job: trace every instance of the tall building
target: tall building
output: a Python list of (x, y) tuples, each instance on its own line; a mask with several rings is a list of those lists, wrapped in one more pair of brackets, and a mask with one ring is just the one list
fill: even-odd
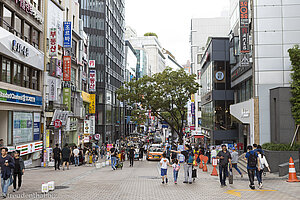
[(165, 59), (165, 63), (166, 67), (170, 67), (172, 70), (176, 70), (175, 71), (183, 68), (183, 66), (178, 63), (172, 53), (165, 49), (162, 50), (162, 51), (164, 55)]
[(8, 147), (11, 152), (17, 149), (21, 151), (21, 156), (25, 156), (33, 161), (30, 166), (40, 166), (40, 161), (39, 156), (43, 147), (43, 143), (41, 133), (41, 129), (43, 106), (42, 95), (43, 97), (44, 61), (44, 7), (42, 1), (13, 1), (5, 0), (0, 2), (0, 64), (1, 62), (0, 75), (0, 137), (3, 141), (3, 145)]
[(124, 0), (98, 0), (94, 1), (84, 0), (80, 0), (80, 14), (85, 32), (89, 35), (89, 60), (96, 60), (96, 91), (94, 92), (96, 95), (96, 133), (101, 134), (101, 142), (113, 142), (120, 138), (120, 133), (124, 133), (124, 131), (120, 125), (121, 117), (125, 115), (120, 107), (120, 102), (117, 100), (115, 91), (123, 84), (124, 80), (125, 65), (124, 38), (124, 13), (125, 5)]
[(294, 131), (294, 122), (291, 114), (289, 101), (290, 93), (289, 89), (291, 80), (291, 64), (289, 60), (288, 49), (300, 43), (300, 23), (297, 22), (300, 20), (299, 8), (300, 10), (300, 2), (296, 1), (274, 1), (262, 0), (258, 1), (238, 0), (231, 0), (230, 5), (230, 43), (231, 85), (234, 90), (235, 104), (230, 107), (230, 112), (235, 118), (239, 120), (239, 130), (240, 142), (245, 145), (249, 144), (258, 143), (262, 144), (267, 142), (288, 143), (291, 141)]

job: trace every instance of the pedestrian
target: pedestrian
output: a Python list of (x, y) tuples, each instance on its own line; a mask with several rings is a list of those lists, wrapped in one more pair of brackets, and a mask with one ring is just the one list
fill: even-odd
[(256, 152), (257, 152), (258, 145), (257, 144), (253, 144), (253, 151)]
[(172, 147), (171, 154), (171, 162), (174, 163), (174, 160), (177, 159), (177, 153), (176, 152), (172, 152), (172, 151), (176, 151), (177, 147), (178, 146), (173, 145)]
[(212, 147), (211, 156), (211, 160), (213, 160), (213, 158), (216, 158), (217, 154), (216, 148), (214, 147)]
[(62, 155), (63, 166), (63, 171), (66, 164), (67, 166), (67, 170), (69, 170), (69, 168), (70, 160), (71, 152), (70, 147), (69, 149), (67, 142), (62, 150)]
[(131, 146), (130, 150), (129, 148), (129, 153), (130, 167), (133, 167), (134, 159), (135, 150), (133, 146)]
[[(14, 159), (15, 167), (13, 171), (13, 192), (20, 189), (22, 182), (22, 175), (24, 174), (25, 168), (24, 162), (22, 158), (20, 156), (20, 151), (16, 150), (14, 154)], [(17, 186), (17, 178), (18, 180), (18, 189)]]
[(162, 184), (166, 183), (165, 182), (165, 179), (167, 184), (168, 182), (167, 174), (167, 170), (168, 164), (171, 168), (172, 167), (169, 163), (169, 161), (166, 157), (166, 153), (164, 152), (162, 156), (162, 159), (160, 160), (161, 170)]
[(190, 146), (191, 145), (185, 144), (184, 148), (186, 149), (183, 151), (176, 151), (172, 150), (172, 152), (178, 153), (183, 155), (185, 159), (184, 160), (184, 182), (182, 183), (187, 183), (192, 184), (192, 171), (194, 158), (194, 154)]
[(94, 166), (98, 158), (98, 152), (96, 148), (94, 147), (93, 146), (92, 155), (92, 162)]
[(74, 159), (75, 167), (78, 166), (79, 166), (79, 153), (80, 153), (78, 148), (76, 147), (78, 146), (75, 146), (73, 151)]
[(143, 155), (144, 149), (142, 145), (141, 146), (139, 150), (139, 157), (141, 160), (142, 162), (143, 160)]
[(173, 166), (172, 164), (173, 169), (174, 183), (177, 184), (178, 174), (180, 169), (180, 165), (178, 160), (176, 159), (173, 160)]
[[(232, 162), (232, 167), (235, 168), (240, 175), (242, 178), (243, 176), (243, 175), (239, 168), (237, 166), (239, 156), (237, 151), (236, 153), (236, 150), (234, 146), (232, 149), (232, 151), (231, 155), (232, 159), (231, 164)], [(232, 172), (232, 169), (231, 170)]]
[(245, 156), (245, 158), (247, 161), (247, 170), (250, 183), (249, 187), (254, 190), (255, 188), (254, 182), (254, 178), (256, 170), (257, 168), (259, 172), (260, 170), (260, 165), (257, 152), (254, 151), (252, 147), (252, 146), (249, 145), (247, 148), (247, 152), (248, 151)]
[(102, 159), (103, 159), (105, 152), (105, 146), (102, 145), (101, 148), (100, 152), (101, 158)]
[(55, 163), (54, 161), (55, 166), (55, 170), (58, 170), (56, 169), (60, 170), (60, 166), (61, 152), (62, 152), (60, 148), (59, 149), (59, 144), (56, 144), (56, 146), (53, 150), (53, 156)]
[(267, 168), (270, 173), (271, 171), (269, 165), (263, 152), (261, 148), (260, 150), (259, 147), (257, 151), (258, 155), (258, 159), (260, 164), (260, 170), (257, 169), (256, 173), (258, 182), (259, 184), (259, 189), (262, 189), (263, 186), (262, 181), (262, 173), (263, 173), (265, 168)]
[(70, 156), (70, 164), (74, 164), (75, 162), (74, 161), (74, 157), (73, 150), (74, 148), (70, 146), (69, 148), (71, 153)]
[(1, 152), (0, 162), (1, 172), (1, 178), (2, 196), (4, 198), (8, 197), (7, 196), (8, 187), (10, 186), (12, 177), (12, 171), (15, 165), (14, 162), (13, 158), (9, 155), (6, 153), (8, 153), (8, 149), (6, 147), (2, 147)]
[(88, 148), (85, 147), (84, 156), (85, 156), (84, 161), (85, 159), (85, 164), (88, 164), (89, 162), (89, 152)]
[(118, 153), (117, 149), (116, 149), (114, 144), (113, 143), (111, 150), (110, 148), (111, 163), (112, 170), (116, 170), (116, 158)]
[(222, 151), (221, 151), (217, 154), (216, 158), (219, 159), (219, 174), (221, 186), (222, 187), (226, 186), (226, 177), (228, 173), (228, 162), (230, 165), (230, 169), (232, 169), (231, 156), (228, 150), (227, 149), (226, 145), (223, 144), (222, 147)]

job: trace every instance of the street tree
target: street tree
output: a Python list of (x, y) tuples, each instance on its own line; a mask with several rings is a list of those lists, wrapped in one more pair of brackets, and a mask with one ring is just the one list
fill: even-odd
[(187, 103), (190, 99), (192, 94), (196, 93), (200, 85), (195, 80), (196, 75), (189, 75), (182, 69), (174, 71), (170, 68), (166, 68), (163, 72), (154, 74), (152, 77), (145, 76), (137, 80), (131, 81), (127, 83), (117, 91), (119, 101), (125, 101), (130, 104), (134, 104), (139, 103), (142, 108), (146, 110), (150, 110), (153, 115), (170, 126), (172, 133), (176, 132), (179, 138), (179, 142), (183, 142), (183, 129), (185, 125), (184, 123), (187, 116)]
[(143, 35), (145, 36), (156, 36), (154, 37), (158, 38), (157, 34), (152, 32), (148, 32)]

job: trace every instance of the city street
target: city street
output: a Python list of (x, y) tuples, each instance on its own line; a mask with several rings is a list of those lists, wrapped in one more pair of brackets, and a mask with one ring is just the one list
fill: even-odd
[(178, 185), (174, 184), (170, 167), (168, 172), (169, 180), (168, 184), (162, 185), (158, 166), (158, 162), (140, 161), (136, 161), (133, 168), (128, 167), (129, 163), (125, 162), (123, 170), (112, 171), (110, 167), (98, 169), (91, 167), (84, 166), (76, 167), (72, 166), (71, 170), (59, 171), (55, 171), (51, 168), (43, 168), (28, 170), (25, 172), (23, 185), (20, 191), (12, 194), (12, 188), (9, 189), (9, 193), (17, 196), (8, 196), (12, 199), (17, 199), (23, 193), (23, 200), (26, 195), (40, 193), (42, 182), (55, 181), (56, 190), (49, 193), (48, 199), (52, 198), (59, 199), (107, 199), (112, 200), (116, 199), (120, 200), (127, 199), (137, 200), (146, 199), (186, 199), (190, 200), (195, 199), (274, 199), (300, 199), (300, 183), (287, 183), (285, 178), (278, 178), (278, 176), (268, 174), (264, 182), (264, 189), (251, 191), (248, 186), (249, 182), (247, 177), (241, 178), (236, 175), (233, 185), (229, 185), (224, 188), (220, 188), (218, 177), (214, 177), (210, 176), (211, 170), (211, 165), (206, 173), (198, 171), (198, 178), (193, 185), (183, 184), (183, 169), (180, 170)]

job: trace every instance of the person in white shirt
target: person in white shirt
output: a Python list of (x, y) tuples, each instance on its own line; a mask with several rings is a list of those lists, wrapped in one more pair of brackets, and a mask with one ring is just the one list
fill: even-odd
[(73, 151), (75, 165), (76, 166), (74, 167), (79, 166), (79, 150), (76, 145)]
[(264, 170), (265, 167), (267, 167), (270, 173), (271, 171), (269, 165), (263, 152), (262, 149), (257, 149), (258, 159), (260, 163), (260, 170), (257, 169), (256, 173), (258, 182), (259, 184), (259, 189), (262, 189), (263, 184), (262, 183), (262, 174)]
[(163, 156), (163, 157), (160, 162), (161, 168), (161, 174), (162, 180), (162, 184), (164, 184), (165, 183), (164, 179), (165, 180), (167, 181), (165, 182), (168, 183), (167, 172), (167, 168), (168, 166), (172, 167), (172, 165), (170, 165), (169, 161), (166, 157), (166, 153), (164, 152), (162, 156)]
[(211, 161), (214, 157), (215, 159), (217, 155), (217, 152), (215, 148), (216, 147), (212, 147), (211, 156)]

